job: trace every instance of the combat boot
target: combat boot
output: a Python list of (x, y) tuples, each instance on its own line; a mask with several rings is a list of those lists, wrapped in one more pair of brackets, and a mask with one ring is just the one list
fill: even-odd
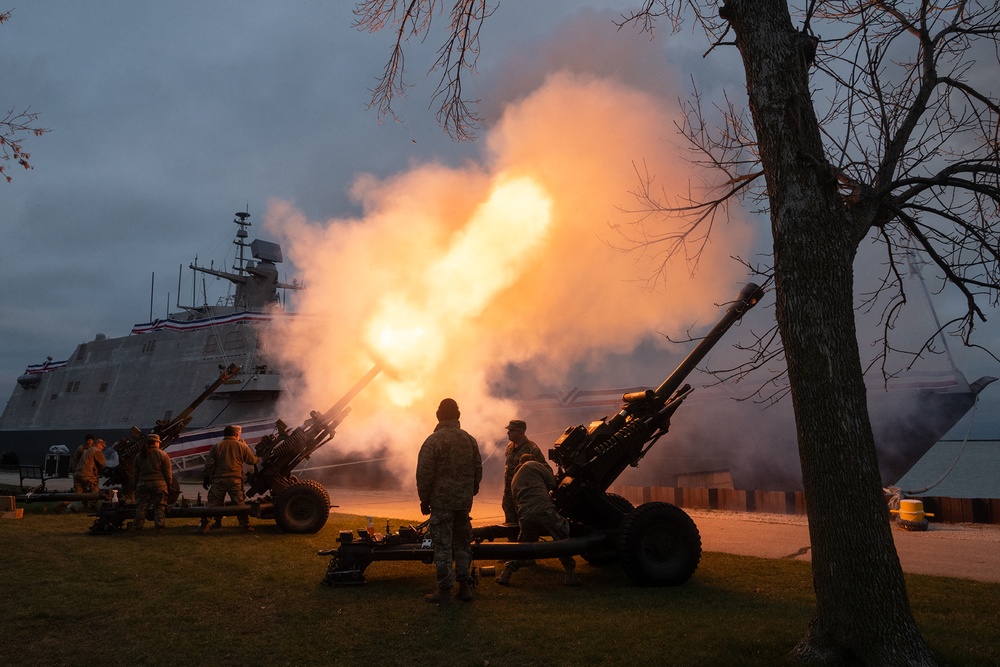
[(209, 534), (211, 528), (209, 523), (206, 521), (201, 524), (201, 532), (204, 534)]
[(573, 570), (565, 570), (565, 576), (564, 583), (568, 586), (580, 586), (582, 582), (575, 574)]
[(509, 586), (511, 577), (515, 569), (508, 565), (504, 567), (503, 571), (495, 579), (496, 583), (505, 586)]
[(429, 603), (434, 603), (444, 605), (451, 603), (451, 592), (450, 588), (440, 588), (437, 593), (431, 594), (427, 594), (425, 597), (425, 601)]
[(467, 602), (474, 600), (470, 583), (467, 581), (460, 582), (456, 597), (459, 600)]

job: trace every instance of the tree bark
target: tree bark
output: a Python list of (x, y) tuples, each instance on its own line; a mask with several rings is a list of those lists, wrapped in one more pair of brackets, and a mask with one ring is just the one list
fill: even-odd
[(809, 664), (933, 665), (933, 659), (912, 617), (901, 568), (892, 538), (888, 511), (880, 481), (855, 328), (853, 264), (857, 248), (871, 222), (854, 218), (839, 196), (832, 169), (825, 160), (821, 135), (807, 82), (813, 46), (807, 36), (794, 29), (785, 0), (729, 0), (720, 13), (731, 25), (745, 66), (749, 102), (768, 188), (773, 236), (776, 314), (787, 363), (808, 512), (817, 609), (806, 635), (791, 653), (792, 660)]

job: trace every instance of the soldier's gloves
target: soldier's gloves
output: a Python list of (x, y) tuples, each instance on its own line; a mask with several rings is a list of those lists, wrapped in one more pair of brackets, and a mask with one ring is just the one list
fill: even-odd
[(211, 478), (207, 477), (205, 477), (203, 481), (203, 487), (205, 490), (209, 490), (211, 486)]
[(421, 502), (420, 506), (420, 510), (423, 515), (429, 515), (431, 511), (430, 508), (429, 504), (425, 502)]

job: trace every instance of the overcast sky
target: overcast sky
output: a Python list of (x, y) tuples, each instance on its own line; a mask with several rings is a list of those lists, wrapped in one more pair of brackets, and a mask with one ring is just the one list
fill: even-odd
[[(437, 76), (426, 74), (442, 35), (435, 33), (407, 50), (409, 94), (396, 105), (401, 122), (379, 118), (366, 104), (388, 54), (390, 33), (372, 35), (353, 29), (352, 3), (285, 0), (281, 3), (242, 0), (207, 2), (78, 2), (12, 3), (13, 17), (0, 28), (0, 105), (3, 109), (31, 107), (49, 134), (25, 141), (36, 169), (26, 172), (8, 164), (14, 182), (0, 185), (0, 390), (7, 393), (28, 364), (69, 358), (76, 346), (100, 333), (125, 336), (133, 324), (166, 315), (168, 292), (176, 299), (178, 266), (232, 260), (233, 212), (247, 209), (258, 226), (272, 200), (291, 202), (307, 219), (320, 221), (359, 215), (359, 204), (349, 193), (359, 173), (385, 178), (419, 164), (439, 162), (453, 166), (480, 157), (481, 143), (453, 143), (437, 124), (430, 96)], [(478, 75), (467, 75), (466, 86), (480, 99), (487, 126), (498, 120), (505, 104), (526, 94), (555, 68), (578, 68), (658, 92), (677, 86), (675, 98), (685, 94), (693, 70), (706, 93), (727, 85), (741, 102), (742, 70), (732, 50), (702, 59), (705, 41), (681, 36), (668, 41), (616, 30), (612, 23), (623, 3), (614, 1), (548, 0), (542, 2), (505, 2), (485, 26)], [(970, 380), (1000, 370), (986, 355), (958, 355)], [(992, 389), (982, 410), (998, 414), (1000, 389)], [(250, 237), (269, 235), (255, 227)]]

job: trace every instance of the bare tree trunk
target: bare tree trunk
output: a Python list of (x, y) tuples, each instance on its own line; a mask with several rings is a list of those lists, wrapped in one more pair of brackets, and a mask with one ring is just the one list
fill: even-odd
[(748, 94), (770, 198), (774, 249), (777, 319), (787, 362), (808, 511), (817, 611), (807, 633), (792, 653), (792, 659), (811, 664), (933, 665), (933, 660), (912, 617), (901, 568), (893, 541), (879, 476), (855, 329), (853, 261), (870, 221), (855, 219), (844, 205), (824, 157), (820, 131), (807, 86), (813, 46), (809, 38), (793, 28), (785, 0), (729, 0), (721, 12), (731, 25), (746, 68)]

